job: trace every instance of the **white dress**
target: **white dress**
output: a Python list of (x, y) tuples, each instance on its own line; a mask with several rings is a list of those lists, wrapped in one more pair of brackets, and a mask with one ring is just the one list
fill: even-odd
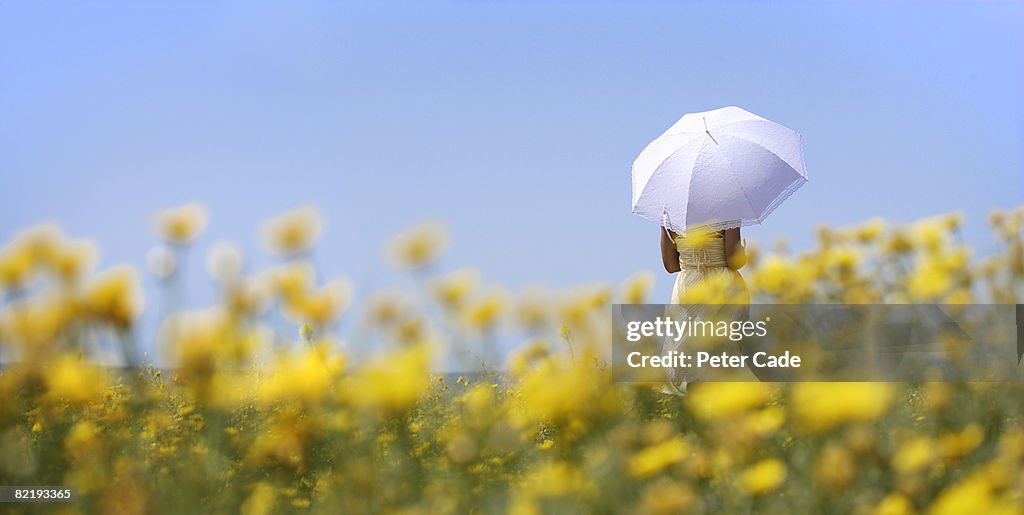
[[(671, 304), (687, 304), (681, 311), (676, 311), (673, 318), (690, 317), (695, 320), (745, 320), (749, 313), (750, 293), (742, 276), (738, 271), (728, 267), (723, 236), (722, 232), (702, 232), (698, 230), (689, 230), (690, 238), (679, 234), (674, 239), (679, 255), (680, 270), (675, 281), (671, 297)], [(699, 374), (691, 369), (669, 369), (669, 382), (673, 390), (680, 393), (685, 391), (687, 383), (699, 379)], [(672, 338), (666, 339), (663, 351), (668, 352), (677, 351), (694, 352), (686, 343), (694, 339), (685, 336), (677, 341)]]

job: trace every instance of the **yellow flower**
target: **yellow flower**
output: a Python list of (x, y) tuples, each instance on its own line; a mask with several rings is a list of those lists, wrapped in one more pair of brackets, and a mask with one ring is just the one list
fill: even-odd
[(550, 353), (548, 342), (538, 339), (526, 343), (513, 351), (509, 356), (507, 368), (510, 374), (514, 377), (520, 377)]
[(296, 322), (307, 322), (319, 327), (325, 327), (335, 322), (348, 307), (353, 297), (353, 285), (348, 279), (336, 279), (319, 289), (288, 297), (285, 304), (285, 313)]
[(937, 251), (949, 241), (949, 223), (944, 219), (940, 217), (933, 217), (935, 218), (924, 219), (914, 223), (911, 229), (911, 240), (918, 246), (932, 252)]
[(841, 423), (854, 421), (861, 422), (875, 420), (886, 412), (893, 399), (894, 394), (893, 387), (887, 383), (866, 383), (799, 383), (794, 385), (789, 401), (793, 415), (799, 427), (809, 432), (818, 432), (825, 431)]
[(540, 465), (531, 472), (524, 480), (524, 486), (528, 495), (546, 498), (553, 498), (580, 493), (591, 489), (593, 485), (579, 468), (563, 461), (552, 461)]
[[(50, 223), (32, 227), (17, 234), (11, 243), (0, 250), (0, 289), (13, 290), (24, 285), (28, 280), (33, 272), (40, 268), (47, 267), (57, 272), (59, 276), (64, 277), (64, 273), (74, 271), (79, 272), (88, 264), (87, 255), (72, 251), (82, 250), (79, 243), (66, 243), (59, 227)], [(84, 265), (77, 270), (65, 269), (65, 258), (83, 258), (79, 264)]]
[(430, 323), (429, 319), (421, 316), (407, 316), (399, 321), (390, 328), (397, 341), (405, 345), (412, 345), (427, 341), (431, 341), (434, 337), (434, 331)]
[(220, 308), (198, 311), (190, 311), (177, 313), (166, 320), (161, 329), (161, 336), (169, 357), (176, 362), (180, 374), (185, 378), (196, 381), (196, 385), (201, 389), (210, 386), (206, 382), (210, 379), (215, 371), (225, 365), (236, 365), (262, 345), (266, 335), (257, 329), (247, 329), (237, 324), (231, 314)]
[(65, 442), (65, 446), (70, 453), (77, 454), (88, 451), (95, 447), (99, 442), (98, 435), (99, 430), (93, 422), (85, 420), (75, 424), (68, 433)]
[(776, 295), (784, 293), (790, 286), (791, 282), (797, 273), (796, 266), (789, 259), (776, 255), (770, 255), (765, 257), (760, 267), (756, 269), (752, 281), (755, 287), (767, 293)]
[(829, 443), (821, 451), (816, 464), (816, 473), (825, 485), (833, 489), (840, 489), (849, 485), (856, 477), (855, 463), (851, 454), (845, 447), (839, 444)]
[(514, 315), (517, 322), (527, 329), (537, 329), (549, 323), (552, 313), (553, 306), (548, 294), (542, 286), (534, 284), (526, 286), (519, 294), (516, 300), (514, 310)]
[(741, 473), (739, 478), (741, 486), (748, 492), (754, 494), (763, 494), (771, 491), (777, 488), (785, 479), (787, 472), (785, 464), (778, 459), (770, 458), (761, 461), (747, 468)]
[(710, 382), (691, 389), (687, 399), (687, 405), (696, 415), (707, 420), (714, 420), (744, 413), (753, 408), (760, 406), (770, 398), (772, 389), (769, 385), (753, 382)]
[(717, 237), (717, 232), (708, 230), (706, 227), (699, 227), (688, 230), (685, 234), (678, 235), (676, 239), (684, 239), (691, 246), (697, 248), (705, 247), (710, 244), (713, 239)]
[(143, 297), (136, 270), (132, 267), (127, 265), (121, 265), (110, 268), (98, 275), (87, 285), (82, 297), (83, 306), (89, 314), (121, 328), (130, 326), (142, 310), (143, 304)]
[(844, 273), (849, 273), (856, 269), (861, 263), (863, 259), (861, 252), (854, 248), (843, 246), (836, 246), (823, 251), (821, 255), (821, 258), (825, 267)]
[(242, 505), (241, 510), (242, 515), (268, 515), (274, 513), (277, 493), (275, 488), (272, 484), (265, 482), (259, 482), (253, 487), (252, 492)]
[(174, 244), (187, 244), (196, 238), (206, 227), (208, 220), (205, 209), (199, 203), (190, 203), (185, 205), (160, 212), (156, 217), (156, 232), (163, 239)]
[(922, 396), (928, 409), (941, 409), (948, 406), (951, 400), (952, 394), (952, 389), (947, 383), (937, 382), (928, 382), (923, 385)]
[(913, 273), (909, 278), (907, 288), (913, 298), (920, 300), (934, 300), (953, 286), (953, 275), (954, 270), (947, 267), (945, 261), (939, 256), (928, 256), (916, 267)]
[(395, 236), (390, 243), (390, 253), (392, 262), (398, 267), (404, 269), (420, 269), (435, 263), (447, 246), (447, 231), (441, 223), (436, 221), (426, 221), (412, 227)]
[(62, 356), (49, 369), (46, 377), (49, 396), (78, 404), (85, 404), (100, 397), (107, 384), (107, 378), (100, 368), (83, 362), (73, 356)]
[(901, 473), (913, 473), (923, 468), (932, 463), (936, 456), (935, 442), (930, 438), (926, 436), (919, 436), (902, 445), (893, 457), (892, 462), (894, 468)]
[(562, 325), (559, 330), (559, 337), (563, 340), (570, 342), (572, 341), (573, 337), (572, 329), (567, 325)]
[[(531, 286), (513, 306), (499, 288), (481, 289), (477, 272), (467, 269), (426, 284), (434, 306), (423, 306), (410, 294), (387, 290), (371, 296), (365, 307), (367, 324), (353, 328), (360, 343), (390, 345), (394, 351), (346, 370), (345, 355), (336, 351), (333, 323), (352, 297), (333, 283), (321, 287), (310, 264), (298, 261), (252, 278), (244, 277), (240, 255), (208, 256), (224, 307), (171, 315), (161, 329), (163, 375), (156, 367), (118, 371), (88, 363), (108, 356), (71, 356), (57, 351), (103, 349), (116, 340), (109, 323), (128, 330), (137, 323), (135, 274), (123, 266), (88, 280), (93, 252), (87, 242), (68, 240), (54, 226), (21, 234), (0, 252), (0, 353), (6, 358), (0, 376), (0, 418), (13, 423), (0, 430), (0, 474), (29, 481), (47, 456), (66, 464), (62, 479), (96, 500), (99, 511), (144, 511), (189, 480), (174, 470), (200, 470), (234, 495), (226, 501), (239, 512), (256, 514), (339, 505), (344, 511), (462, 512), (490, 490), (504, 490), (508, 498), (478, 509), (528, 513), (571, 511), (684, 513), (708, 510), (828, 511), (830, 507), (863, 514), (1020, 513), (1024, 443), (1017, 390), (993, 383), (797, 383), (781, 386), (752, 383), (697, 383), (683, 398), (663, 395), (649, 385), (615, 385), (602, 344), (612, 339), (610, 302), (646, 298), (651, 278), (639, 273), (617, 287), (597, 284), (556, 292)], [(1024, 207), (998, 216), (1000, 238), (992, 260), (980, 264), (952, 237), (960, 219), (946, 215), (908, 229), (886, 229), (880, 219), (842, 230), (822, 230), (822, 247), (793, 257), (769, 256), (749, 277), (771, 302), (914, 301), (919, 294), (944, 303), (978, 297), (1013, 304), (1024, 268)], [(507, 373), (450, 381), (439, 375), (432, 346), (451, 329), (458, 344), (477, 344), (465, 327), (503, 329), (506, 312), (522, 323), (493, 339), (503, 343), (529, 329), (525, 341), (507, 360)], [(291, 326), (306, 343), (269, 355), (270, 331), (255, 314), (274, 297), (297, 322)], [(906, 254), (881, 254), (901, 231)], [(411, 478), (423, 488), (379, 488), (388, 481)], [(695, 298), (717, 298), (719, 285), (710, 280)], [(811, 476), (808, 484), (794, 483), (798, 464)], [(880, 473), (892, 481), (882, 488), (870, 478)], [(179, 508), (189, 510), (197, 499), (182, 496)], [(899, 275), (905, 261), (916, 265), (906, 277)], [(555, 337), (572, 342), (573, 356)], [(160, 241), (167, 254), (182, 250)], [(110, 385), (117, 374), (128, 384)]]
[(620, 287), (621, 295), (621, 302), (625, 304), (643, 304), (647, 302), (650, 291), (654, 284), (655, 280), (654, 274), (648, 271), (638, 272), (629, 277)]
[(952, 458), (961, 457), (971, 452), (979, 446), (984, 440), (984, 432), (981, 426), (976, 423), (971, 423), (958, 432), (952, 432), (944, 435), (939, 439), (938, 446), (941, 453), (947, 459)]
[(312, 289), (315, 281), (315, 269), (312, 263), (307, 261), (293, 261), (267, 272), (268, 281), (271, 285), (273, 291), (287, 302), (299, 299)]
[(912, 503), (905, 495), (898, 493), (891, 493), (884, 498), (875, 508), (873, 512), (874, 515), (912, 515), (914, 511)]
[(997, 227), (1001, 226), (1004, 222), (1006, 218), (1006, 212), (1000, 209), (994, 209), (989, 212), (987, 219), (988, 223), (993, 227)]
[(303, 341), (308, 345), (312, 345), (314, 343), (315, 333), (312, 327), (308, 324), (303, 324), (300, 329), (300, 336)]
[(460, 432), (450, 439), (446, 447), (446, 455), (455, 463), (464, 463), (469, 461), (477, 455), (478, 447), (472, 437), (462, 432)]
[(863, 243), (875, 241), (885, 232), (886, 228), (885, 220), (880, 218), (874, 218), (858, 227), (855, 234), (856, 238)]
[(752, 412), (744, 418), (744, 429), (752, 434), (756, 436), (763, 437), (773, 434), (783, 425), (786, 419), (785, 410), (777, 406), (771, 406)]
[(347, 393), (350, 403), (366, 409), (376, 409), (385, 414), (405, 411), (415, 405), (424, 394), (429, 381), (429, 369), (433, 354), (429, 344), (419, 344), (380, 358), (360, 368), (349, 380)]
[(53, 223), (45, 223), (22, 231), (16, 236), (12, 246), (22, 248), (33, 262), (46, 266), (50, 266), (55, 262), (63, 244), (64, 237), (60, 228)]
[(461, 404), (465, 409), (465, 413), (474, 419), (479, 419), (487, 413), (490, 409), (494, 407), (495, 401), (493, 389), (488, 386), (481, 385), (477, 385), (466, 392), (460, 399)]
[(678, 435), (663, 442), (648, 447), (633, 455), (629, 461), (629, 472), (636, 477), (650, 477), (660, 472), (670, 466), (680, 462), (690, 453), (689, 447), (683, 438)]
[(493, 328), (505, 310), (507, 299), (507, 293), (501, 289), (494, 289), (477, 296), (464, 307), (461, 313), (461, 320), (466, 327), (477, 330), (488, 330)]
[(519, 394), (522, 400), (522, 411), (516, 414), (516, 421), (524, 426), (544, 421), (566, 425), (600, 411), (607, 403), (616, 401), (610, 391), (604, 392), (601, 388), (602, 378), (599, 371), (594, 369), (584, 357), (575, 361), (563, 355), (552, 355), (541, 360), (523, 376), (519, 383)]
[(401, 290), (380, 290), (370, 294), (365, 302), (365, 319), (375, 327), (386, 326), (395, 323), (416, 310), (416, 302), (411, 296)]
[(70, 322), (74, 320), (76, 313), (76, 307), (74, 299), (61, 295), (45, 294), (13, 303), (5, 309), (0, 310), (0, 341), (16, 342), (22, 344), (28, 358), (33, 359), (47, 354), (56, 345)]
[(946, 226), (948, 230), (952, 231), (960, 228), (963, 224), (965, 216), (962, 210), (957, 210), (957, 211), (949, 213), (943, 216), (942, 219)]
[(225, 307), (238, 316), (250, 315), (258, 315), (262, 313), (268, 308), (271, 299), (270, 286), (264, 277), (256, 277), (237, 280), (226, 284), (223, 291), (223, 303)]
[(331, 353), (327, 345), (319, 344), (293, 354), (281, 356), (276, 362), (276, 366), (269, 380), (260, 384), (259, 395), (261, 399), (269, 401), (293, 399), (305, 402), (312, 402), (324, 398), (329, 392), (332, 385), (344, 366), (345, 362), (342, 356)]
[(654, 482), (645, 488), (638, 509), (638, 513), (646, 515), (674, 515), (682, 513), (699, 512), (699, 496), (688, 484), (664, 478)]
[(1024, 456), (1024, 430), (1019, 427), (1013, 427), (1007, 429), (1005, 433), (1000, 437), (999, 446), (999, 451), (1001, 455), (1009, 457), (1012, 459), (1018, 459)]
[(33, 270), (33, 262), (32, 255), (24, 247), (11, 245), (0, 250), (0, 289), (7, 290), (13, 290), (18, 288), (26, 282)]
[(264, 223), (264, 237), (266, 245), (271, 252), (280, 255), (289, 256), (305, 252), (311, 248), (319, 237), (322, 230), (322, 224), (320, 215), (313, 207), (305, 206), (287, 212)]
[(58, 275), (66, 281), (75, 281), (83, 276), (95, 266), (97, 251), (95, 246), (91, 241), (85, 240), (65, 242), (57, 251), (53, 259), (53, 266)]
[(457, 309), (463, 306), (480, 285), (480, 274), (478, 270), (471, 268), (462, 268), (430, 282), (429, 287), (434, 298), (446, 309)]
[(910, 236), (909, 236), (902, 230), (894, 231), (883, 246), (883, 252), (890, 254), (900, 254), (908, 252), (913, 249), (913, 243)]
[(994, 487), (982, 470), (972, 474), (942, 491), (930, 508), (929, 513), (936, 515), (958, 515), (968, 513), (1003, 514), (1020, 514), (1019, 498), (1015, 503), (1013, 498), (1008, 495), (1000, 496), (995, 495)]
[(582, 329), (596, 323), (593, 319), (594, 315), (599, 313), (604, 314), (613, 294), (610, 286), (606, 284), (594, 284), (574, 288), (565, 294), (561, 300), (558, 312), (563, 322), (573, 327)]

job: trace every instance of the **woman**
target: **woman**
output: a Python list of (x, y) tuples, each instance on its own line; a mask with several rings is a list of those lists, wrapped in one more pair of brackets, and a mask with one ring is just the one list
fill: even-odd
[[(741, 242), (740, 228), (735, 228), (714, 232), (697, 228), (690, 230), (691, 238), (677, 234), (663, 227), (661, 231), (661, 250), (664, 267), (668, 273), (682, 272), (676, 279), (670, 303), (679, 304), (686, 290), (695, 285), (712, 277), (724, 276), (738, 289), (747, 292), (746, 284), (738, 270), (746, 264), (745, 250)], [(750, 293), (746, 293), (747, 301)]]
[[(711, 231), (703, 226), (687, 230), (687, 235), (679, 235), (665, 228), (661, 230), (661, 251), (665, 270), (670, 273), (679, 273), (675, 281), (671, 297), (671, 304), (688, 304), (682, 308), (671, 308), (673, 318), (679, 320), (730, 321), (748, 318), (750, 297), (745, 281), (738, 271), (747, 261), (739, 227), (718, 231)], [(663, 351), (668, 352), (680, 351), (693, 352), (692, 346), (700, 344), (703, 351), (708, 340), (684, 337), (679, 340), (667, 339)], [(691, 368), (685, 374), (679, 369), (669, 369), (669, 382), (676, 393), (685, 392), (686, 384), (699, 377)], [(710, 340), (717, 345), (728, 344), (728, 340)]]

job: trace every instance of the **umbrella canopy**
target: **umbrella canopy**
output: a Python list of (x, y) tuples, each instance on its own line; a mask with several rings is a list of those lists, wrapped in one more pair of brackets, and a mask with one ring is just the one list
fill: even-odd
[(792, 130), (739, 108), (732, 106), (704, 112), (687, 114), (645, 148), (635, 160), (632, 170), (632, 213), (657, 222), (678, 234), (702, 225), (717, 230), (761, 223), (775, 208), (807, 181), (800, 135)]

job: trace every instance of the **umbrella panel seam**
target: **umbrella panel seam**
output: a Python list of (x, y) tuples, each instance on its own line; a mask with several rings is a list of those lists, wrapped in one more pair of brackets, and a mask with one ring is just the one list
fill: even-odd
[(738, 189), (740, 190), (748, 204), (751, 213), (760, 221), (760, 216), (757, 210), (753, 206), (747, 193), (735, 172), (733, 164), (725, 152), (718, 148), (718, 153), (728, 164), (728, 173), (736, 184)]
[[(675, 156), (684, 149), (685, 145), (684, 145), (674, 151), (665, 158), (659, 162), (643, 187), (635, 203), (639, 203), (647, 189), (648, 186), (659, 172), (664, 164)], [(701, 146), (697, 151), (695, 155), (694, 161), (690, 166), (691, 173), (688, 185), (692, 184), (692, 170), (703, 149), (707, 142), (706, 140), (701, 142)], [(665, 206), (662, 206), (663, 209), (662, 216), (664, 215), (664, 210)], [(633, 186), (635, 189), (635, 179), (634, 177)], [(663, 220), (656, 220), (661, 224)], [(636, 204), (633, 207), (635, 213)], [(649, 218), (653, 221), (655, 219)]]

